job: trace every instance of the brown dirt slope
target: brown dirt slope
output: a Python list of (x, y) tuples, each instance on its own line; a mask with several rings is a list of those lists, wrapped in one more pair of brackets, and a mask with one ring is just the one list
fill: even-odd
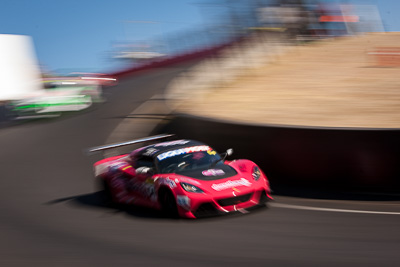
[[(295, 47), (272, 63), (250, 70), (246, 70), (243, 75), (223, 86), (208, 91), (202, 98), (191, 99), (181, 106), (181, 110), (197, 115), (244, 122), (272, 124), (313, 126), (338, 127), (395, 128), (400, 128), (400, 68), (379, 66), (376, 56), (369, 53), (385, 48), (400, 47), (400, 33), (378, 33), (352, 37), (345, 37), (315, 42)], [(398, 56), (394, 55), (394, 60), (399, 60)]]

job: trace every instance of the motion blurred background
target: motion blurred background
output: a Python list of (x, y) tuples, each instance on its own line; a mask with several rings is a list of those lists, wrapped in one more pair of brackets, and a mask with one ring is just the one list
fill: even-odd
[[(40, 1), (22, 1), (3, 1), (0, 19), (0, 33), (26, 35), (32, 36), (39, 64), (43, 72), (54, 72), (58, 73), (79, 71), (92, 72), (110, 72), (126, 64), (114, 58), (120, 58), (122, 52), (149, 52), (166, 55), (179, 51), (213, 45), (233, 32), (247, 31), (247, 27), (273, 25), (296, 22), (296, 14), (287, 14), (291, 12), (301, 12), (302, 25), (307, 18), (309, 29), (321, 28), (324, 20), (326, 29), (333, 28), (344, 30), (346, 25), (337, 21), (333, 23), (334, 17), (324, 17), (324, 14), (333, 16), (341, 14), (359, 16), (359, 22), (356, 28), (362, 31), (399, 31), (400, 23), (394, 11), (400, 5), (395, 1), (388, 0), (378, 1), (367, 0), (339, 1), (278, 1), (274, 0), (232, 1), (227, 0), (209, 1), (196, 1), (180, 0), (169, 2), (153, 0), (144, 2), (130, 1), (105, 2), (100, 5), (97, 1), (70, 1), (62, 3), (54, 3), (54, 1), (38, 0)], [(279, 18), (279, 6), (287, 6), (282, 10), (285, 14)]]
[[(22, 110), (31, 107), (32, 102), (40, 102), (49, 105), (60, 102), (78, 104), (77, 110), (91, 105), (92, 100), (85, 97), (89, 85), (80, 83), (72, 88), (74, 93), (58, 90), (57, 95), (62, 95), (61, 99), (53, 99), (55, 92), (48, 96), (38, 84), (44, 78), (64, 77), (91, 76), (101, 73), (115, 76), (124, 71), (158, 61), (215, 47), (245, 38), (252, 38), (253, 42), (240, 44), (248, 47), (270, 42), (280, 43), (274, 48), (331, 37), (358, 35), (369, 32), (399, 31), (400, 24), (397, 17), (391, 11), (396, 9), (397, 1), (331, 1), (325, 0), (287, 1), (231, 1), (227, 0), (211, 1), (148, 1), (144, 3), (135, 1), (126, 1), (108, 2), (100, 4), (96, 1), (70, 1), (63, 3), (42, 0), (40, 1), (5, 1), (2, 5), (0, 20), (0, 32), (2, 36), (2, 81), (0, 89), (2, 102), (18, 99), (29, 99), (25, 101), (11, 104)], [(254, 61), (243, 49), (226, 55), (240, 61)], [(13, 35), (31, 36), (22, 41), (24, 45), (6, 44)], [(44, 80), (48, 87), (66, 87), (68, 81), (52, 84)], [(275, 53), (268, 45), (260, 48), (264, 54), (255, 57), (265, 57), (265, 53)], [(92, 83), (88, 90), (100, 94), (97, 83)], [(29, 86), (22, 76), (26, 72), (27, 79), (33, 82)], [(100, 97), (92, 102), (99, 101)]]
[[(0, 181), (0, 229), (3, 241), (0, 245), (0, 266), (129, 266), (133, 264), (151, 266), (242, 266), (246, 264), (288, 266), (306, 265), (322, 266), (399, 266), (398, 244), (400, 167), (400, 93), (400, 34), (400, 2), (393, 0), (196, 0), (98, 1), (2, 0), (0, 8), (0, 165), (2, 173)], [(150, 210), (137, 207), (113, 208), (105, 205), (93, 183), (92, 164), (104, 156), (99, 154), (89, 157), (81, 152), (90, 147), (144, 137), (161, 132), (174, 133), (176, 137), (200, 140), (221, 151), (234, 147), (234, 158), (247, 158), (257, 163), (266, 173), (271, 183), (275, 200), (268, 209), (242, 216), (195, 221), (169, 220)]]

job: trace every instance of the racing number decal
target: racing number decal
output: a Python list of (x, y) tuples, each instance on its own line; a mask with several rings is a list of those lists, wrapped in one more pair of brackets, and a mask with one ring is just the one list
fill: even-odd
[(153, 179), (147, 179), (146, 181), (142, 182), (135, 179), (131, 179), (127, 182), (126, 186), (129, 191), (136, 193), (146, 198), (154, 198), (155, 194), (155, 190), (154, 181), (151, 180)]

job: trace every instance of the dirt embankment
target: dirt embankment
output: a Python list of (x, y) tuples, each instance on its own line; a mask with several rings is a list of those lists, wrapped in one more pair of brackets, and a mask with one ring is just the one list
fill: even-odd
[[(181, 111), (203, 116), (254, 123), (334, 127), (400, 128), (400, 54), (392, 51), (400, 51), (400, 33), (379, 33), (353, 37), (345, 37), (315, 42), (296, 47), (273, 62), (255, 69), (245, 71), (241, 76), (225, 85), (208, 91), (204, 97), (190, 100), (180, 107)], [(389, 61), (378, 61), (383, 58), (389, 58), (390, 67), (384, 64)], [(396, 59), (399, 63), (396, 67)]]

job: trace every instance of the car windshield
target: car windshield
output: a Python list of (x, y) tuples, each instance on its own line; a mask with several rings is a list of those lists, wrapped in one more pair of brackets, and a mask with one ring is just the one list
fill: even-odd
[(157, 158), (159, 171), (161, 173), (176, 173), (184, 171), (192, 170), (209, 168), (213, 162), (216, 162), (222, 158), (216, 152), (212, 150), (207, 151), (201, 151), (197, 152), (174, 155), (169, 157), (163, 158)]

